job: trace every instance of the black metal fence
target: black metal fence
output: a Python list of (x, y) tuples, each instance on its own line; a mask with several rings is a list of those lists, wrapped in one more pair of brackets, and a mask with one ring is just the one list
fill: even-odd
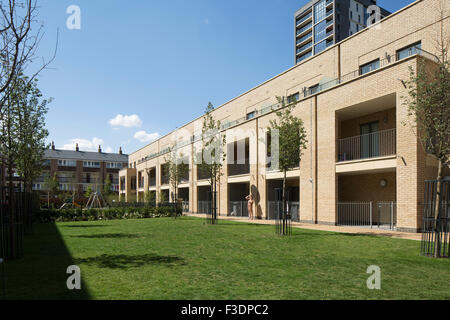
[[(438, 189), (438, 181), (426, 181), (425, 184), (424, 213), (423, 224), (423, 232), (421, 246), (421, 254), (427, 256), (433, 257), (450, 258), (450, 252), (449, 248), (450, 244), (450, 181), (442, 181), (441, 184), (440, 189)], [(437, 200), (438, 191), (440, 195), (440, 199), (438, 202)]]
[(376, 227), (379, 228), (384, 228), (394, 230), (397, 224), (397, 206), (395, 201), (375, 202), (366, 201), (364, 202), (338, 202), (338, 215), (337, 224), (341, 226), (355, 226), (364, 227), (364, 226), (372, 228)]

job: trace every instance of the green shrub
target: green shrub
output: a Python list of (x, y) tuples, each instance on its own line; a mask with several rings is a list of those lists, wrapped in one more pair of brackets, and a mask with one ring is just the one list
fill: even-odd
[(59, 210), (55, 209), (41, 209), (36, 218), (38, 223), (63, 222), (90, 221), (128, 219), (143, 219), (150, 218), (171, 217), (182, 216), (181, 208), (167, 207), (121, 207), (119, 208), (113, 208), (91, 209), (84, 210), (78, 209), (63, 209)]

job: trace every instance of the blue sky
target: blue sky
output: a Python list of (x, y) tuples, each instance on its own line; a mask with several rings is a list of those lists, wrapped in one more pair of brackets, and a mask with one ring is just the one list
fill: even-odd
[[(40, 0), (40, 19), (44, 21), (45, 34), (40, 46), (39, 54), (46, 57), (51, 56), (56, 42), (56, 31), (59, 27), (59, 43), (57, 56), (50, 69), (42, 72), (39, 85), (45, 96), (54, 98), (47, 116), (47, 126), (50, 132), (49, 141), (55, 141), (57, 148), (72, 148), (76, 140), (83, 150), (96, 150), (100, 143), (104, 150), (117, 152), (120, 145), (127, 154), (135, 151), (159, 135), (163, 135), (201, 115), (209, 101), (218, 106), (264, 81), (293, 66), (293, 15), (307, 0), (226, 0), (167, 0), (163, 1), (143, 0)], [(81, 30), (70, 30), (66, 27), (67, 9), (72, 4), (81, 8)], [(391, 11), (395, 11), (413, 2), (412, 0), (379, 0), (379, 5)]]

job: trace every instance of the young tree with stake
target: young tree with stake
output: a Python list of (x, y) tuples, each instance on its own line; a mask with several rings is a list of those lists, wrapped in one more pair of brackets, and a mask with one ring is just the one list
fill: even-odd
[(205, 115), (203, 119), (202, 136), (202, 144), (201, 155), (197, 155), (197, 168), (207, 176), (210, 184), (212, 197), (212, 202), (211, 223), (215, 224), (217, 220), (217, 190), (222, 174), (222, 168), (226, 155), (224, 151), (224, 148), (226, 144), (226, 136), (220, 132), (221, 130), (221, 124), (219, 120), (215, 120), (212, 114), (214, 107), (210, 101), (205, 111)]
[(282, 235), (287, 235), (287, 212), (286, 189), (287, 172), (292, 170), (300, 165), (301, 158), (303, 150), (307, 148), (307, 143), (306, 132), (302, 120), (291, 113), (297, 104), (295, 97), (290, 104), (286, 105), (284, 99), (277, 97), (278, 102), (282, 105), (281, 110), (276, 112), (278, 119), (270, 121), (269, 134), (276, 133), (272, 135), (272, 140), (276, 135), (278, 138), (278, 148), (271, 150), (272, 164), (277, 162), (279, 170), (283, 172), (283, 180), (282, 199), (283, 205), (281, 218), (282, 222), (281, 231)]

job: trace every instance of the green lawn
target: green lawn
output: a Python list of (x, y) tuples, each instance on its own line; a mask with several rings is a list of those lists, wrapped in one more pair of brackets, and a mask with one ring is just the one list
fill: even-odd
[[(243, 223), (222, 221), (216, 226), (205, 225), (203, 219), (185, 217), (178, 219), (159, 219), (69, 223), (36, 226), (34, 235), (27, 237), (25, 259), (7, 264), (7, 299), (14, 299), (208, 299), (296, 299), (450, 299), (450, 261), (429, 259), (419, 255), (420, 243), (415, 241), (294, 229), (292, 237), (282, 238), (275, 235), (274, 226), (254, 225)], [(82, 269), (83, 290), (75, 292), (66, 290), (66, 268), (73, 263)], [(367, 277), (366, 270), (371, 265), (379, 265), (382, 271), (382, 289), (378, 291), (368, 290), (366, 285)]]

